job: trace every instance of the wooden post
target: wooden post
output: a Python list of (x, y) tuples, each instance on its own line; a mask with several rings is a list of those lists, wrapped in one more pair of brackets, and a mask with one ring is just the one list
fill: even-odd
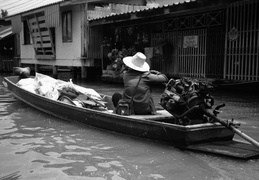
[(58, 78), (58, 69), (57, 71), (58, 67), (59, 66), (53, 66), (52, 71), (53, 69), (53, 76), (54, 78)]
[[(88, 3), (86, 3), (81, 5), (82, 13), (81, 24), (81, 57), (83, 57), (87, 58), (88, 54), (89, 36), (89, 25), (87, 12), (88, 10)], [(82, 64), (81, 69), (81, 77), (82, 79), (86, 79), (87, 78), (86, 67), (85, 68)], [(78, 68), (74, 68), (74, 72), (76, 69)]]
[(73, 79), (77, 79), (77, 67), (72, 67), (73, 71)]
[(86, 79), (87, 77), (87, 72), (86, 67), (82, 66), (81, 69), (81, 77), (82, 79)]
[(39, 71), (39, 65), (37, 64), (34, 65), (35, 73)]
[(81, 5), (82, 12), (81, 25), (82, 23), (81, 28), (81, 57), (87, 57), (88, 53), (89, 37), (89, 25), (87, 13), (88, 9), (88, 4), (86, 3)]

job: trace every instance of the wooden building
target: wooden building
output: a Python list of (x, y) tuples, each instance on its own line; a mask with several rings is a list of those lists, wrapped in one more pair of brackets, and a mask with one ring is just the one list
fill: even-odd
[(15, 37), (12, 33), (12, 30), (11, 23), (0, 18), (0, 72), (5, 72), (12, 71), (12, 67), (15, 65), (16, 61), (15, 60), (16, 54), (15, 47)]
[[(94, 18), (107, 15), (112, 13), (111, 9), (109, 9), (109, 4), (112, 3), (121, 2), (127, 4), (135, 4), (131, 7), (140, 7), (145, 4), (143, 0), (133, 0), (129, 1), (123, 0), (107, 0), (103, 1), (97, 0), (55, 0), (54, 3), (47, 4), (43, 6), (32, 8), (7, 17), (6, 19), (12, 21), (12, 32), (16, 35), (20, 53), (19, 62), (21, 66), (29, 66), (37, 72), (42, 68), (53, 69), (53, 74), (56, 75), (59, 68), (66, 67), (79, 70), (80, 68), (80, 74), (83, 78), (87, 77), (88, 68), (96, 68), (100, 67), (100, 59), (95, 59), (90, 56), (89, 47), (91, 47), (88, 22), (89, 18)], [(99, 11), (100, 7), (105, 7), (108, 11)], [(100, 48), (98, 50), (96, 54), (100, 53)]]
[(125, 0), (56, 0), (54, 3), (24, 11), (8, 17), (12, 24), (12, 32), (16, 35), (15, 42), (17, 48), (21, 66), (31, 66), (37, 71), (43, 67), (50, 67), (55, 75), (60, 67), (66, 67), (79, 70), (82, 78), (98, 73), (114, 77), (119, 77), (119, 62), (107, 56), (115, 49), (117, 53), (127, 52), (129, 54), (135, 51), (141, 51), (145, 53), (152, 68), (173, 77), (187, 77), (221, 79), (243, 81), (259, 81), (259, 39), (258, 0), (252, 0), (134, 0), (129, 1)]
[[(219, 79), (243, 81), (259, 81), (259, 6), (258, 0), (195, 0), (169, 5), (164, 5), (131, 12), (112, 15), (101, 18), (96, 18), (89, 21), (89, 30), (91, 46), (89, 52), (89, 56), (94, 59), (103, 59), (103, 71), (105, 75), (112, 76), (117, 76), (109, 72), (115, 70), (109, 66), (110, 61), (107, 57), (107, 53), (114, 49), (120, 50), (134, 46), (134, 48), (145, 53), (150, 59), (151, 68), (158, 70), (172, 77), (181, 77), (186, 76), (190, 77)], [(100, 46), (103, 53), (97, 53)], [(105, 40), (105, 43), (99, 44)]]

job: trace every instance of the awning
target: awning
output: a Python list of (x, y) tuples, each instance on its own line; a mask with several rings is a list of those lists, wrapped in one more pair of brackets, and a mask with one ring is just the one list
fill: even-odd
[(1, 40), (8, 36), (12, 34), (12, 27), (10, 26), (3, 26), (5, 27), (0, 27), (0, 40)]
[(144, 6), (146, 5), (146, 0), (104, 0), (106, 1), (102, 0), (84, 0), (80, 1), (76, 0), (72, 0), (70, 1), (74, 4), (80, 3), (84, 2), (82, 3), (109, 3), (107, 4), (111, 3), (120, 4), (135, 5), (139, 5)]

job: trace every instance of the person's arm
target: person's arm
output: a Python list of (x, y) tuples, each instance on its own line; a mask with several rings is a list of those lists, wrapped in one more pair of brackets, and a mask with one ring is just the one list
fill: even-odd
[(163, 83), (168, 81), (168, 79), (165, 74), (162, 74), (161, 72), (154, 70), (150, 70), (148, 75), (147, 76), (150, 82), (153, 83)]

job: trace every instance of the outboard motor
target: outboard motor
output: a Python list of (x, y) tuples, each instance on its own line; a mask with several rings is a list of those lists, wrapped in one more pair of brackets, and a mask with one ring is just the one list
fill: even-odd
[(160, 105), (175, 117), (175, 118), (184, 122), (194, 120), (201, 120), (204, 122), (208, 122), (208, 118), (204, 116), (204, 112), (200, 109), (200, 105), (203, 105), (203, 107), (211, 109), (214, 104), (214, 99), (211, 94), (214, 92), (214, 88), (211, 83), (199, 81), (195, 79), (185, 78), (179, 79), (175, 79), (171, 78), (168, 82), (162, 95), (161, 94)]

